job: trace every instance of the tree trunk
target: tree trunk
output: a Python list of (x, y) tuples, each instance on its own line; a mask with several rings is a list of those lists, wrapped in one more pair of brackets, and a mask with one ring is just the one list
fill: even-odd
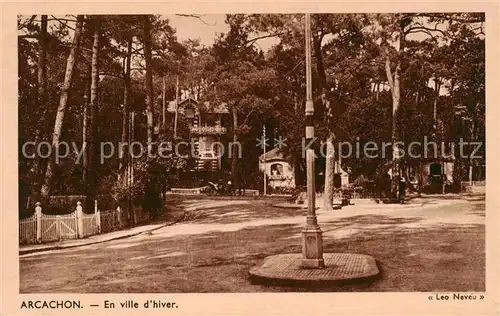
[(335, 151), (334, 147), (335, 135), (332, 129), (331, 124), (331, 120), (333, 115), (330, 103), (323, 92), (323, 103), (326, 109), (326, 122), (328, 126), (328, 133), (326, 150), (325, 165), (324, 202), (323, 208), (326, 210), (333, 210), (333, 200), (335, 188), (334, 186), (335, 166)]
[(88, 75), (88, 80), (85, 91), (84, 100), (84, 105), (82, 121), (82, 144), (83, 148), (82, 159), (82, 181), (84, 188), (87, 182), (88, 174), (88, 150), (87, 145), (88, 125), (89, 108), (90, 104), (89, 99), (90, 101), (90, 95), (91, 81), (92, 75), (91, 77), (92, 70), (89, 66)]
[(39, 37), (39, 45), (38, 68), (38, 95), (39, 107), (40, 109), (45, 108), (46, 95), (47, 85), (47, 69), (46, 65), (47, 53), (47, 15), (41, 15), (41, 29)]
[(154, 109), (153, 104), (154, 96), (152, 74), (152, 54), (151, 31), (151, 21), (149, 16), (147, 15), (143, 16), (144, 35), (143, 39), (144, 43), (144, 52), (146, 68), (146, 80), (145, 84), (146, 90), (146, 101), (147, 123), (147, 131), (148, 153), (150, 153), (152, 149), (153, 137), (154, 132), (153, 113)]
[[(39, 38), (38, 73), (38, 111), (41, 111), (42, 115), (40, 120), (36, 123), (35, 142), (37, 145), (42, 137), (41, 124), (44, 120), (47, 107), (46, 101), (47, 81), (47, 69), (46, 65), (47, 47), (47, 15), (41, 15), (41, 22)], [(38, 154), (34, 161), (32, 172), (33, 178), (35, 185), (33, 189), (36, 193), (39, 189), (40, 179), (41, 159)]]
[(473, 161), (471, 157), (469, 157), (469, 161), (468, 162), (469, 166), (468, 175), (469, 185), (472, 186), (473, 184)]
[(335, 151), (333, 143), (335, 138), (334, 134), (330, 132), (328, 136), (327, 142), (326, 153), (325, 176), (324, 199), (323, 209), (328, 210), (333, 210), (333, 200), (335, 188), (334, 186), (335, 164)]
[(89, 119), (90, 125), (89, 132), (87, 140), (89, 145), (88, 150), (89, 159), (88, 160), (88, 176), (86, 186), (86, 195), (90, 200), (94, 200), (96, 183), (97, 165), (97, 144), (96, 140), (97, 134), (98, 99), (99, 71), (100, 32), (100, 21), (97, 17), (93, 19), (94, 33), (93, 37), (92, 58), (91, 84), (90, 99), (90, 115)]
[[(122, 121), (122, 125), (121, 142), (125, 144), (128, 140), (128, 125), (130, 94), (130, 75), (132, 51), (132, 45), (133, 37), (131, 34), (128, 39), (127, 46), (127, 53), (125, 66), (124, 73), (124, 97), (123, 104)], [(119, 160), (119, 170), (121, 171), (125, 165), (127, 159), (120, 155)]]
[(435, 83), (434, 87), (435, 93), (433, 107), (433, 126), (434, 132), (437, 136), (437, 104), (439, 96), (439, 80), (436, 76), (435, 78)]
[(324, 36), (320, 35), (321, 36), (315, 37), (313, 39), (314, 53), (316, 60), (316, 67), (318, 75), (319, 82), (318, 83), (321, 89), (322, 89), (321, 93), (323, 94), (327, 84), (326, 77), (323, 60), (321, 44), (322, 40)]
[(166, 133), (166, 79), (164, 73), (162, 76), (162, 126), (161, 131), (162, 129), (162, 134), (165, 135)]
[(234, 105), (232, 109), (233, 121), (233, 139), (232, 150), (231, 171), (234, 188), (239, 188), (238, 164), (238, 152), (237, 148), (238, 144), (238, 123), (237, 110), (235, 106)]
[(175, 105), (174, 124), (174, 131), (173, 135), (175, 140), (177, 137), (177, 133), (178, 117), (178, 113), (179, 95), (179, 76), (177, 73), (176, 80), (176, 90)]
[(394, 75), (394, 84), (393, 105), (393, 109), (392, 113), (393, 117), (392, 124), (392, 133), (393, 147), (392, 145), (393, 153), (392, 158), (393, 162), (392, 185), (392, 191), (398, 193), (399, 177), (399, 163), (397, 155), (398, 155), (398, 149), (395, 143), (398, 139), (398, 112), (400, 104), (400, 62), (398, 58), (396, 69)]
[[(69, 90), (71, 87), (77, 56), (80, 48), (82, 28), (83, 26), (83, 15), (78, 15), (73, 41), (67, 61), (64, 81), (61, 90), (60, 99), (57, 111), (54, 127), (52, 141), (52, 149), (59, 145), (62, 128), (68, 100)], [(51, 156), (49, 160), (45, 174), (45, 179), (41, 189), (41, 195), (44, 200), (48, 199), (50, 193), (55, 164), (55, 157)]]
[(87, 120), (88, 112), (88, 105), (86, 100), (85, 100), (82, 112), (82, 145), (83, 151), (82, 156), (82, 182), (84, 186), (87, 182), (87, 173), (88, 167), (87, 152), (86, 146), (87, 140), (88, 118)]
[(398, 196), (398, 181), (399, 169), (397, 155), (398, 157), (398, 149), (395, 143), (398, 139), (398, 114), (400, 103), (400, 83), (401, 61), (401, 54), (403, 49), (404, 35), (403, 31), (400, 29), (400, 37), (398, 53), (395, 70), (394, 71), (394, 79), (391, 71), (390, 58), (387, 41), (385, 48), (385, 69), (391, 92), (392, 98), (392, 148), (392, 157), (391, 180), (391, 192), (393, 196)]
[(335, 136), (331, 128), (331, 119), (333, 116), (331, 105), (326, 95), (327, 85), (326, 75), (324, 65), (321, 44), (323, 38), (323, 34), (313, 39), (314, 52), (316, 59), (316, 68), (318, 74), (321, 98), (325, 113), (325, 121), (328, 127), (327, 150), (325, 160), (325, 172), (324, 195), (324, 203), (323, 208), (326, 210), (333, 210), (334, 185), (335, 163), (334, 147), (333, 144)]

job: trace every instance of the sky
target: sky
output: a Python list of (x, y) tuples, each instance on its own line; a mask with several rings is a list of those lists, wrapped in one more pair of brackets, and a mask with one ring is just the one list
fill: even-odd
[[(226, 33), (229, 31), (229, 27), (225, 22), (225, 14), (208, 14), (201, 17), (203, 21), (201, 21), (197, 18), (174, 15), (166, 15), (165, 17), (170, 21), (170, 25), (176, 29), (176, 33), (179, 41), (183, 41), (189, 39), (199, 38), (204, 46), (211, 46), (213, 43), (218, 33)], [(275, 39), (269, 38), (256, 41), (256, 46), (265, 51), (278, 41)]]
[(205, 15), (201, 18), (206, 22), (206, 24), (196, 18), (173, 15), (166, 15), (165, 17), (170, 21), (170, 25), (176, 29), (176, 34), (180, 42), (188, 39), (200, 38), (202, 44), (206, 46), (211, 46), (216, 38), (217, 33), (226, 33), (229, 31), (229, 27), (225, 22), (225, 17), (224, 13), (219, 15)]

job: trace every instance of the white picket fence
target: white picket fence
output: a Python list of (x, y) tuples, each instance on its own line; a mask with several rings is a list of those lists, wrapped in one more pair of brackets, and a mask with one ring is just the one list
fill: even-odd
[(28, 244), (35, 243), (37, 240), (37, 219), (35, 215), (33, 215), (30, 217), (19, 221), (19, 242), (22, 244)]
[(134, 210), (131, 214), (122, 211), (120, 207), (112, 210), (100, 211), (97, 206), (97, 202), (95, 200), (94, 213), (90, 214), (84, 214), (81, 202), (78, 202), (75, 211), (69, 214), (63, 215), (51, 215), (43, 214), (41, 204), (36, 202), (35, 214), (28, 218), (19, 221), (19, 240), (20, 244), (27, 244), (49, 242), (57, 241), (67, 239), (72, 239), (83, 238), (101, 233), (105, 233), (125, 228), (128, 223), (138, 224), (150, 221), (150, 213), (139, 208)]
[(51, 215), (43, 214), (41, 205), (38, 201), (35, 208), (35, 214), (28, 218), (19, 221), (19, 243), (24, 244), (47, 242), (57, 241), (67, 239), (73, 239), (82, 238), (100, 233), (100, 212), (97, 208), (97, 203), (93, 214), (85, 214), (80, 202), (77, 203), (76, 210), (69, 214), (63, 215)]

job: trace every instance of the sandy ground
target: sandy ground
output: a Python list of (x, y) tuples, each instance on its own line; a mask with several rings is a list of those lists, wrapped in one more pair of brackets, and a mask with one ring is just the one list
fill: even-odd
[(485, 276), (484, 241), (485, 207), (484, 195), (470, 198), (424, 198), (407, 205), (356, 205), (329, 212), (318, 210), (318, 221), (323, 231), (325, 252), (353, 252), (369, 254), (375, 257), (382, 272), (380, 279), (372, 284), (319, 289), (286, 288), (250, 284), (247, 271), (266, 256), (281, 253), (300, 252), (301, 230), (305, 222), (305, 210), (275, 208), (272, 200), (214, 200), (189, 198), (179, 204), (189, 211), (186, 220), (181, 223), (129, 238), (76, 248), (29, 254), (20, 257), (20, 293), (69, 292), (101, 293), (110, 292), (251, 292), (276, 291), (484, 291)]

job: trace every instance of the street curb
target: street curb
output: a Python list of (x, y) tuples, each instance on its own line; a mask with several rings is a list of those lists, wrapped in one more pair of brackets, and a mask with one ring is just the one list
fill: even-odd
[[(181, 221), (185, 218), (187, 211), (183, 209), (183, 214), (179, 218), (173, 221), (157, 227), (150, 229), (133, 233), (128, 234), (114, 237), (108, 239), (79, 244), (67, 245), (62, 245), (48, 246), (43, 248), (27, 249), (25, 250), (19, 249), (19, 256), (32, 253), (36, 253), (56, 250), (67, 249), (85, 246), (90, 245), (98, 244), (110, 241), (128, 238), (136, 236), (144, 233), (148, 233), (165, 227), (173, 225)], [(175, 208), (180, 210), (181, 208), (169, 206), (172, 208)]]

